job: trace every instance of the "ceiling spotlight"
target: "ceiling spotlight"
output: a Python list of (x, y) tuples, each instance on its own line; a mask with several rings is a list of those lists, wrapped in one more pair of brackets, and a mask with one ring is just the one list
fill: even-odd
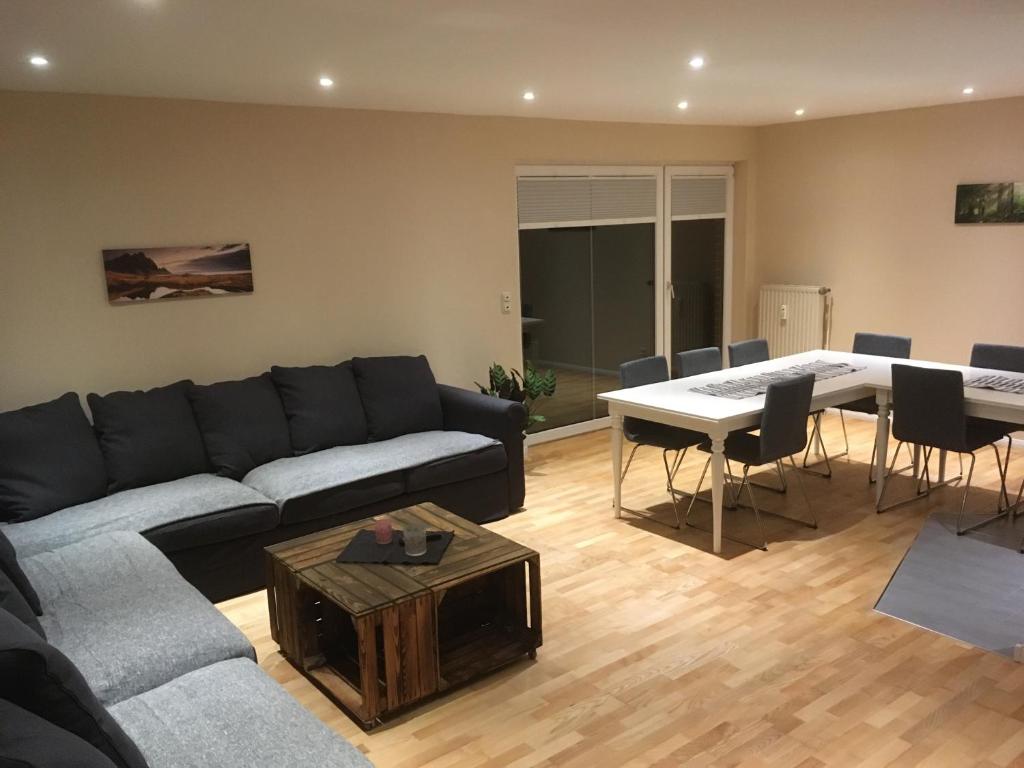
[(523, 100), (528, 101), (535, 101), (535, 93), (529, 90), (524, 92), (522, 96)]
[(686, 110), (688, 107), (688, 101), (684, 100), (679, 102), (678, 101), (677, 108), (680, 110)]
[(690, 59), (689, 64), (690, 68), (695, 70), (699, 70), (703, 68), (705, 63), (703, 57), (699, 56), (695, 56)]
[(319, 79), (319, 85), (323, 88), (330, 88), (335, 84), (332, 78), (325, 76), (321, 76)]
[(964, 88), (963, 87), (962, 93), (965, 95), (972, 95), (974, 92), (974, 87), (972, 86), (968, 86)]
[(805, 113), (805, 109), (803, 108), (799, 108), (794, 111), (795, 116), (800, 117), (804, 115)]
[(41, 55), (34, 55), (30, 57), (29, 62), (35, 67), (40, 68), (44, 68), (48, 66), (49, 62), (47, 58)]

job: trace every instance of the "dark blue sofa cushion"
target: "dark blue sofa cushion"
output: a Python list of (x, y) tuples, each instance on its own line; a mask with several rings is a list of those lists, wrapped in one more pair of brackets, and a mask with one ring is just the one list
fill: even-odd
[(402, 356), (354, 358), (352, 364), (360, 396), (367, 420), (370, 441), (385, 440), (405, 434), (443, 429), (443, 413), (437, 384), (426, 358), (422, 356)]
[(259, 376), (237, 381), (221, 382), (204, 386), (191, 385), (188, 393), (210, 462), (217, 474), (238, 480), (255, 467), (292, 454), (288, 425), (281, 400), (268, 372)]
[(106, 494), (107, 480), (102, 453), (76, 393), (67, 393), (56, 400), (0, 414), (0, 521), (19, 522), (40, 517), (60, 509), (93, 500)]
[(0, 698), (34, 714), (86, 741), (120, 768), (146, 768), (146, 762), (136, 746), (98, 701), (77, 669), (61, 652), (49, 645), (8, 612), (0, 610)]
[(187, 397), (191, 381), (181, 381), (174, 384), (145, 391), (121, 391), (102, 396), (90, 393), (87, 398), (105, 461), (109, 484), (108, 489), (110, 493), (173, 480), (210, 471), (202, 438)]
[(11, 580), (23, 596), (35, 615), (42, 615), (41, 603), (37, 594), (18, 562), (14, 547), (0, 528), (0, 571)]
[(292, 450), (296, 456), (337, 446), (365, 443), (368, 436), (366, 419), (351, 365), (347, 362), (336, 366), (272, 367), (271, 375), (280, 395), (288, 421)]
[(5, 700), (0, 699), (0, 722), (4, 723), (0, 731), (0, 765), (33, 768), (114, 768), (115, 764), (92, 746), (77, 736), (54, 725), (48, 721)]
[(45, 638), (45, 634), (36, 615), (20, 591), (4, 572), (0, 571), (0, 608), (10, 613), (39, 635)]

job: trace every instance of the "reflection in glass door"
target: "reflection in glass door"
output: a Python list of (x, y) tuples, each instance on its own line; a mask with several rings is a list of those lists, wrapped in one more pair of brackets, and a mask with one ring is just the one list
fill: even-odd
[(550, 169), (521, 169), (518, 186), (520, 279), (523, 361), (539, 369), (553, 369), (557, 376), (556, 395), (537, 404), (546, 421), (535, 425), (530, 431), (556, 434), (607, 416), (607, 406), (595, 398), (598, 393), (619, 388), (618, 369), (621, 362), (657, 353), (661, 339), (659, 318), (661, 259), (659, 227), (660, 179), (657, 169), (629, 169), (621, 175), (585, 174), (586, 169), (571, 169), (575, 176), (549, 176)]
[(723, 348), (729, 341), (728, 305), (730, 274), (728, 252), (731, 246), (729, 214), (731, 195), (731, 168), (669, 168), (667, 174), (670, 193), (667, 205), (670, 220), (666, 245), (669, 302), (666, 329), (673, 366), (676, 352), (712, 346)]

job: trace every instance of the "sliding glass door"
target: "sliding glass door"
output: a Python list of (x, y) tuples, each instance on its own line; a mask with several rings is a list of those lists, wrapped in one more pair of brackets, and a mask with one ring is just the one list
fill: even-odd
[(672, 361), (676, 352), (714, 346), (723, 349), (730, 339), (731, 242), (732, 167), (668, 167), (666, 171), (666, 184), (670, 192), (666, 197), (666, 269), (668, 293), (665, 336)]
[(595, 398), (598, 393), (618, 388), (618, 368), (621, 362), (657, 353), (661, 343), (662, 264), (660, 243), (661, 169), (520, 168), (518, 183), (520, 287), (524, 365), (556, 371), (556, 395), (538, 402), (538, 409), (547, 419), (530, 430), (558, 435), (599, 425), (608, 408)]

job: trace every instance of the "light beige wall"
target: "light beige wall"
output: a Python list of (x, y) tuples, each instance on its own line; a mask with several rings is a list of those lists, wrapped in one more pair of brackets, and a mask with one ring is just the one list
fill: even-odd
[[(441, 380), (464, 384), (483, 377), (492, 358), (513, 365), (520, 360), (518, 316), (500, 314), (500, 292), (517, 289), (514, 169), (515, 164), (664, 164), (738, 160), (737, 211), (741, 215), (750, 204), (746, 182), (754, 139), (753, 129), (639, 125), (262, 106), (148, 99), (0, 92), (0, 410), (42, 400), (70, 389), (82, 392), (153, 386), (186, 376), (202, 382), (257, 373), (271, 364), (329, 363), (353, 355), (426, 352)], [(245, 240), (252, 244), (255, 294), (124, 306), (106, 303), (100, 249)], [(736, 261), (748, 265), (742, 215), (737, 216)], [(746, 322), (746, 305), (736, 302), (737, 327)], [(737, 296), (748, 288), (737, 278)]]
[(911, 335), (915, 357), (966, 363), (973, 341), (1024, 344), (1024, 225), (953, 225), (956, 183), (1024, 180), (1024, 97), (774, 126), (758, 130), (756, 202), (756, 272), (747, 283), (752, 291), (762, 283), (783, 282), (830, 285), (835, 294), (834, 348), (847, 350), (857, 329)]

